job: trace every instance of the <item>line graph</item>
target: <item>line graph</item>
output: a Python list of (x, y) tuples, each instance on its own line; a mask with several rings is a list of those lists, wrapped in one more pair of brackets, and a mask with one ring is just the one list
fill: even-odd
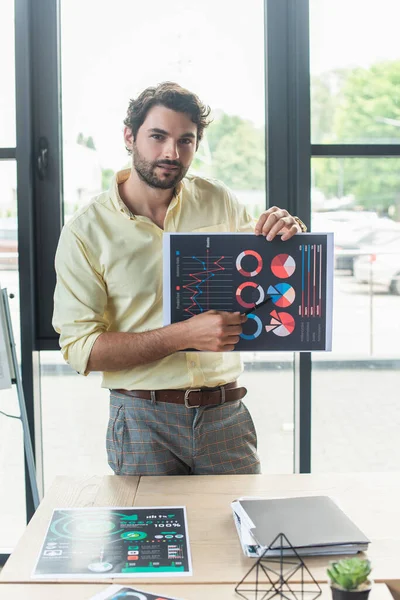
[(182, 280), (181, 288), (183, 292), (182, 296), (183, 300), (183, 312), (186, 317), (190, 317), (203, 312), (214, 309), (219, 310), (230, 311), (234, 309), (233, 280), (232, 274), (233, 266), (233, 256), (212, 255), (207, 248), (205, 255), (180, 256), (180, 264)]

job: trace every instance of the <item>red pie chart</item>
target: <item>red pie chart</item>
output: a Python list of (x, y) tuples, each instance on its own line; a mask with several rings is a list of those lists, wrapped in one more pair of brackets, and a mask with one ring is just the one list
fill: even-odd
[(294, 258), (287, 254), (279, 254), (272, 259), (271, 266), (271, 270), (275, 276), (282, 279), (290, 277), (294, 272), (296, 268), (296, 264)]
[(295, 327), (295, 321), (293, 317), (289, 313), (283, 312), (278, 312), (274, 309), (270, 314), (271, 317), (270, 324), (265, 327), (267, 333), (272, 331), (275, 335), (281, 337), (285, 337), (289, 335), (294, 331)]

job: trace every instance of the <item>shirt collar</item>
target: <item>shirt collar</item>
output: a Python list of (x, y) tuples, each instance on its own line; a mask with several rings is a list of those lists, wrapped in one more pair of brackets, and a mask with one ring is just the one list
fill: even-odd
[[(118, 171), (112, 179), (110, 188), (109, 193), (113, 204), (116, 209), (129, 217), (133, 217), (135, 216), (125, 204), (121, 198), (119, 192), (119, 184), (120, 184), (127, 180), (131, 172), (131, 168), (127, 168), (120, 171)], [(182, 190), (184, 186), (182, 181), (179, 182), (174, 191), (174, 196), (172, 199), (170, 207), (173, 208), (180, 199)]]

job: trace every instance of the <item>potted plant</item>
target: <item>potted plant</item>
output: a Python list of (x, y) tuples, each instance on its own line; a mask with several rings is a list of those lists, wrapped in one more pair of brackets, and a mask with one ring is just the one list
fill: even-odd
[(331, 587), (333, 600), (367, 600), (371, 587), (371, 582), (368, 578), (371, 571), (371, 565), (369, 560), (355, 557), (332, 562), (327, 571), (329, 577), (331, 581)]

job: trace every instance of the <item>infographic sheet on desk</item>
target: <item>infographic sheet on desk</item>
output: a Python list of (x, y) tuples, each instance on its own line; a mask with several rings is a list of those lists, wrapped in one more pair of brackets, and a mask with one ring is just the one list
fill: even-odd
[(238, 233), (164, 233), (163, 247), (163, 297), (164, 325), (182, 321), (209, 310), (246, 312), (269, 297), (268, 302), (249, 314), (235, 351), (291, 351), (331, 350), (332, 340), (333, 270), (333, 233), (308, 233), (296, 235), (284, 242), (278, 237), (269, 243), (263, 236)]
[(115, 576), (124, 577), (190, 576), (192, 572), (186, 513), (185, 507), (170, 507), (100, 508), (55, 509), (46, 534), (33, 575), (34, 578), (107, 578)]

